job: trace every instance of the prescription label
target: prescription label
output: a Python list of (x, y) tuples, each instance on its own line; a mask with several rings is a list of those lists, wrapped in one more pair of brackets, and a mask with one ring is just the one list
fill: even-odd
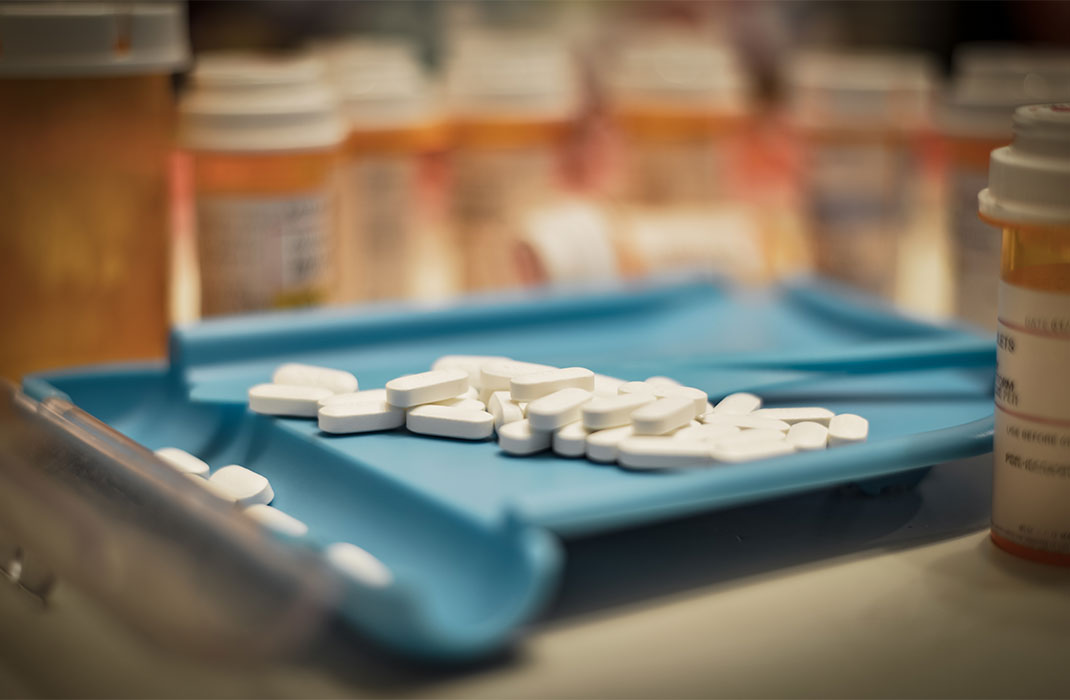
[(331, 196), (327, 193), (316, 192), (284, 197), (253, 197), (203, 196), (197, 200), (198, 251), (200, 260), (203, 311), (208, 315), (313, 304), (324, 300), (328, 288), (332, 222)]
[(1011, 541), (1030, 548), (1070, 554), (1070, 295), (1030, 290), (1003, 282), (999, 286), (999, 314), (997, 326), (997, 365), (995, 404), (993, 532)]
[(1002, 239), (1000, 230), (982, 221), (977, 212), (977, 195), (987, 184), (987, 171), (960, 167), (953, 170), (951, 176), (952, 237), (954, 249), (954, 281), (957, 313), (961, 317), (983, 328), (995, 329)]

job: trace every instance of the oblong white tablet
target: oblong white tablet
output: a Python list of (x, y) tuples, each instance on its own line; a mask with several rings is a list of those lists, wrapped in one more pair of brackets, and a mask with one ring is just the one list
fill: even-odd
[(359, 388), (357, 378), (351, 373), (346, 371), (324, 367), (297, 363), (286, 363), (279, 366), (273, 373), (272, 380), (275, 384), (310, 386), (325, 388), (336, 394), (340, 394), (357, 392)]
[(727, 447), (714, 445), (711, 454), (715, 462), (726, 463), (735, 463), (752, 461), (791, 454), (795, 451), (793, 446), (786, 440), (755, 442), (732, 445)]
[(753, 429), (751, 430), (744, 430), (737, 434), (717, 440), (715, 444), (719, 447), (732, 447), (734, 446), (768, 442), (779, 442), (786, 439), (786, 433), (774, 430)]
[(737, 392), (729, 395), (725, 397), (714, 406), (713, 412), (717, 413), (735, 415), (745, 415), (761, 408), (762, 402), (761, 398), (753, 394), (745, 392)]
[(632, 424), (636, 435), (662, 435), (689, 424), (694, 417), (694, 401), (689, 398), (662, 398), (638, 408), (631, 414)]
[(845, 444), (863, 442), (867, 439), (869, 425), (866, 419), (855, 414), (840, 414), (833, 417), (829, 424), (828, 442), (829, 446), (835, 446)]
[(588, 433), (582, 422), (578, 421), (569, 424), (555, 431), (552, 438), (552, 449), (556, 454), (567, 457), (580, 457), (584, 455), (586, 450), (586, 440)]
[(403, 376), (391, 380), (386, 383), (387, 400), (391, 405), (404, 408), (430, 403), (456, 397), (468, 390), (468, 373), (459, 369), (436, 370)]
[(334, 394), (331, 390), (320, 387), (296, 385), (270, 384), (258, 384), (249, 389), (248, 395), (250, 411), (266, 415), (301, 417), (315, 417), (319, 408), (318, 401)]
[(787, 433), (786, 438), (798, 451), (822, 450), (827, 447), (830, 429), (818, 423), (805, 421), (791, 426)]
[(756, 410), (752, 415), (759, 417), (769, 418), (782, 421), (791, 424), (807, 421), (820, 423), (827, 426), (834, 413), (828, 409), (820, 407), (787, 407), (783, 408), (764, 408)]
[(290, 515), (274, 507), (262, 504), (256, 504), (244, 509), (244, 513), (265, 527), (284, 534), (295, 537), (301, 537), (308, 533), (308, 527), (305, 523)]
[(172, 447), (166, 447), (155, 450), (154, 454), (166, 463), (173, 467), (181, 472), (207, 478), (210, 470), (208, 464), (202, 460), (187, 452), (178, 448)]
[(486, 410), (491, 413), (494, 418), (494, 426), (496, 430), (505, 424), (519, 421), (524, 418), (524, 405), (510, 399), (510, 391), (499, 391), (491, 394), (487, 404)]
[(333, 543), (325, 549), (325, 556), (329, 563), (341, 572), (359, 582), (373, 587), (380, 588), (389, 586), (393, 580), (393, 576), (389, 568), (373, 555), (362, 548), (350, 543)]
[(707, 424), (696, 425), (690, 425), (682, 428), (671, 434), (674, 439), (679, 439), (703, 441), (709, 442), (729, 438), (740, 434), (740, 428), (729, 425)]
[(504, 452), (513, 455), (527, 455), (536, 453), (551, 448), (552, 432), (533, 430), (528, 420), (524, 419), (502, 425), (498, 430), (498, 444)]
[(697, 388), (678, 385), (666, 384), (659, 384), (655, 390), (655, 396), (662, 398), (687, 398), (691, 399), (694, 405), (694, 412), (693, 417), (699, 417), (705, 413), (708, 401), (708, 397), (707, 393)]
[(547, 365), (510, 360), (493, 360), (481, 365), (481, 384), (480, 388), (482, 392), (509, 391), (512, 378), (528, 374), (549, 370), (554, 368)]
[(618, 445), (625, 439), (634, 435), (631, 425), (607, 429), (589, 433), (586, 442), (586, 457), (594, 462), (611, 463), (616, 461), (618, 457)]
[(412, 432), (420, 434), (469, 440), (478, 440), (490, 437), (493, 432), (493, 415), (480, 409), (471, 409), (433, 404), (417, 406), (407, 412), (406, 427)]
[(274, 499), (274, 494), (269, 482), (265, 477), (239, 465), (233, 464), (220, 468), (209, 478), (210, 482), (232, 494), (239, 506), (246, 507), (257, 504), (268, 504)]
[(395, 407), (384, 401), (379, 401), (325, 406), (318, 411), (318, 428), (324, 432), (334, 434), (360, 433), (387, 430), (398, 428), (405, 424), (406, 417), (404, 409)]
[(582, 418), (584, 426), (591, 430), (601, 430), (630, 424), (631, 414), (640, 407), (656, 400), (657, 396), (647, 393), (633, 393), (631, 394), (620, 394), (610, 397), (602, 397), (596, 396), (582, 408)]
[(676, 380), (666, 376), (652, 376), (645, 379), (644, 382), (658, 387), (673, 386), (682, 386), (682, 384)]
[(712, 462), (710, 444), (704, 441), (678, 440), (673, 437), (655, 436), (634, 436), (624, 439), (618, 446), (618, 463), (623, 467), (634, 469), (666, 469), (709, 466)]
[[(460, 369), (468, 373), (470, 386), (478, 390), (482, 386), (481, 379), (481, 369), (484, 363), (495, 361), (510, 361), (509, 357), (499, 356), (469, 355), (448, 355), (437, 358), (431, 365), (431, 370)], [(470, 397), (477, 398), (478, 394)]]
[(482, 411), (486, 409), (485, 403), (476, 399), (468, 398), (462, 396), (444, 400), (428, 405), (439, 405), (465, 409)]
[(593, 392), (594, 386), (594, 373), (590, 370), (580, 367), (568, 367), (525, 374), (510, 379), (510, 392), (512, 400), (520, 402), (529, 402), (565, 388), (577, 388)]
[(188, 478), (213, 495), (213, 496), (232, 504), (236, 504), (238, 500), (231, 491), (208, 479), (188, 472), (183, 472), (183, 475)]
[(625, 382), (618, 386), (618, 394), (647, 394), (654, 395), (657, 389), (656, 385), (640, 381)]
[(594, 379), (594, 387), (593, 392), (596, 397), (611, 397), (619, 394), (619, 387), (626, 382), (617, 378), (596, 373)]
[(339, 405), (361, 403), (378, 403), (386, 401), (386, 390), (382, 388), (373, 389), (348, 393), (331, 395), (323, 398), (318, 401), (319, 407), (334, 405)]
[(590, 391), (577, 388), (565, 388), (527, 403), (526, 415), (532, 429), (539, 431), (552, 431), (571, 423), (580, 420), (582, 406), (590, 401), (593, 395)]
[(730, 425), (745, 429), (760, 429), (777, 430), (787, 432), (791, 425), (783, 421), (749, 414), (730, 414), (714, 412), (701, 417), (702, 423), (716, 425)]

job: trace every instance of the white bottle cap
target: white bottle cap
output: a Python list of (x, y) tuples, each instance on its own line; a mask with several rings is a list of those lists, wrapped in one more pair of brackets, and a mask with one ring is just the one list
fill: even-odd
[(893, 130), (914, 130), (924, 127), (928, 121), (935, 70), (928, 56), (919, 53), (830, 52), (804, 51), (792, 57), (787, 73), (790, 116), (796, 126), (807, 129)]
[(307, 56), (266, 56), (233, 52), (201, 56), (192, 77), (192, 88), (181, 103), (180, 141), (186, 148), (209, 151), (265, 152), (324, 149), (335, 146), (343, 140), (345, 131), (334, 96), (323, 81), (324, 69), (319, 61)]
[(989, 187), (979, 193), (980, 212), (987, 217), (1010, 223), (1050, 225), (1070, 225), (1070, 103), (1022, 106), (1015, 111), (1013, 120), (1014, 140), (1010, 145), (993, 150), (990, 160)]
[(446, 88), (449, 109), (453, 116), (464, 119), (495, 120), (536, 120), (563, 121), (575, 117), (579, 107), (579, 81), (572, 59), (564, 45), (551, 37), (538, 34), (502, 31), (483, 31), (462, 36), (452, 51), (447, 63)]
[(401, 39), (350, 37), (350, 38), (317, 44), (316, 50), (327, 62), (329, 78), (338, 96), (343, 114), (350, 128), (366, 130), (407, 128), (426, 125), (436, 119), (434, 92), (417, 57), (416, 48), (412, 43)]
[(63, 77), (91, 75), (117, 75), (166, 73), (184, 66), (189, 58), (186, 22), (182, 5), (173, 2), (145, 4), (115, 3), (23, 3), (0, 4), (0, 75), (11, 76)]
[(618, 59), (609, 66), (606, 81), (610, 85), (612, 101), (619, 107), (666, 107), (679, 110), (709, 112), (713, 111), (734, 115), (743, 114), (747, 100), (748, 84), (735, 56), (727, 46), (701, 40), (688, 35), (671, 34), (667, 35), (641, 35), (623, 49)]

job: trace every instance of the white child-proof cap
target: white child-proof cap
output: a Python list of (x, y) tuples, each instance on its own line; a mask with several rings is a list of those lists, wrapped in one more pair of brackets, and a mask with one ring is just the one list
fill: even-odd
[(166, 73), (181, 67), (189, 60), (188, 38), (184, 9), (181, 4), (172, 2), (142, 3), (120, 3), (23, 2), (0, 4), (0, 76), (59, 77)]
[(1013, 120), (1014, 138), (1012, 144), (994, 150), (990, 157), (989, 186), (978, 194), (980, 212), (987, 217), (1011, 223), (1050, 225), (1070, 225), (1070, 103), (1053, 104), (1023, 106), (1015, 111)]
[(340, 143), (345, 132), (335, 97), (324, 81), (324, 68), (321, 62), (307, 55), (273, 56), (234, 52), (201, 56), (192, 77), (192, 88), (181, 103), (180, 141), (187, 148), (210, 151), (269, 152), (330, 148)]

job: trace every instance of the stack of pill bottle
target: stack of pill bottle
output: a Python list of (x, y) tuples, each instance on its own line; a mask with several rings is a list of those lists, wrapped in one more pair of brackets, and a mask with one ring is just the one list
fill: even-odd
[(963, 45), (954, 55), (954, 71), (948, 92), (939, 111), (939, 127), (948, 153), (948, 227), (950, 235), (952, 288), (956, 315), (981, 328), (996, 330), (997, 278), (1000, 265), (1001, 246), (999, 233), (976, 216), (976, 193), (986, 185), (990, 151), (1011, 142), (1011, 117), (1017, 106), (1070, 99), (1070, 53), (1009, 45)]
[(979, 193), (980, 217), (1003, 231), (998, 307), (992, 536), (997, 545), (1020, 556), (1070, 566), (1070, 317), (1070, 103), (1024, 106), (1014, 111), (1012, 144), (992, 151), (988, 187)]
[(346, 300), (390, 299), (424, 295), (434, 290), (425, 289), (429, 275), (438, 280), (437, 292), (447, 291), (455, 274), (447, 258), (453, 251), (444, 239), (442, 208), (444, 197), (440, 167), (447, 134), (434, 89), (421, 64), (414, 44), (399, 38), (350, 38), (320, 44), (318, 51), (327, 64), (330, 81), (336, 90), (347, 129), (341, 185), (343, 212), (339, 244), (340, 292)]
[(0, 5), (0, 124), (5, 162), (0, 170), (0, 322), (7, 342), (0, 343), (0, 376), (16, 379), (27, 372), (57, 366), (162, 356), (165, 347), (167, 320), (167, 158), (173, 146), (174, 106), (170, 75), (189, 60), (184, 8), (176, 2), (126, 6), (39, 2)]
[(191, 162), (202, 314), (213, 315), (316, 304), (335, 297), (335, 275), (332, 266), (338, 219), (337, 184), (344, 127), (320, 61), (306, 55), (276, 56), (226, 52), (201, 56), (192, 75), (192, 85), (181, 105), (180, 140)]
[(565, 178), (567, 150), (579, 109), (579, 85), (573, 60), (565, 46), (551, 36), (528, 32), (480, 29), (459, 36), (449, 51), (446, 68), (446, 94), (452, 130), (452, 220), (460, 244), (463, 286), (469, 289), (501, 288), (518, 284), (516, 248), (518, 222), (529, 210), (550, 204), (566, 190)]
[(895, 296), (898, 274), (900, 241), (909, 223), (921, 178), (920, 144), (928, 124), (934, 70), (925, 56), (907, 53), (857, 53), (805, 51), (793, 56), (786, 72), (788, 120), (803, 150), (803, 194), (817, 272), (888, 299)]

